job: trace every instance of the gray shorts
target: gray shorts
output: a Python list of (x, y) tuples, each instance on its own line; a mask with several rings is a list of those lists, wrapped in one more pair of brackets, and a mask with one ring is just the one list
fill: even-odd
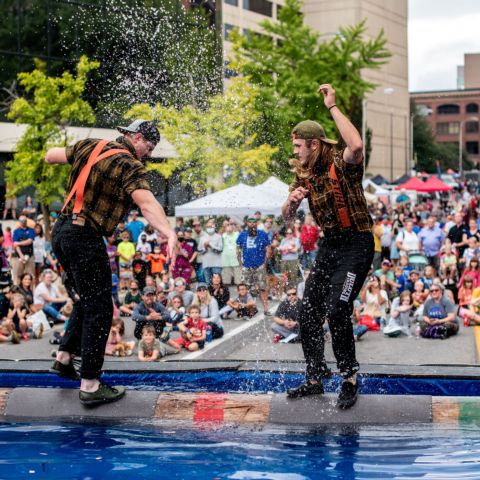
[(252, 287), (256, 288), (260, 290), (267, 290), (266, 275), (266, 270), (264, 265), (257, 268), (248, 268), (242, 267), (242, 280), (248, 287)]

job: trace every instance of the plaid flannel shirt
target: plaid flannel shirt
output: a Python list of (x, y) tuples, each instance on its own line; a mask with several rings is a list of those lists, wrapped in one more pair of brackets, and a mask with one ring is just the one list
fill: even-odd
[[(83, 207), (81, 213), (93, 227), (103, 235), (108, 236), (112, 234), (117, 224), (122, 220), (133, 203), (131, 195), (135, 190), (140, 189), (150, 190), (145, 167), (141, 161), (137, 158), (135, 150), (131, 143), (123, 137), (119, 137), (116, 141), (109, 142), (104, 149), (103, 152), (116, 148), (127, 149), (132, 154), (119, 153), (100, 161), (92, 168), (85, 187)], [(87, 139), (78, 142), (72, 146), (67, 147), (66, 152), (68, 162), (72, 165), (67, 188), (67, 195), (71, 190), (78, 176), (85, 165), (93, 149), (100, 140), (96, 139)], [(75, 199), (75, 195), (66, 207), (64, 213), (68, 215), (72, 213)]]
[[(359, 165), (347, 164), (343, 159), (343, 150), (334, 152), (334, 161), (336, 172), (348, 210), (352, 229), (359, 232), (371, 232), (373, 224), (367, 205), (363, 190), (362, 183), (364, 169), (363, 162)], [(301, 186), (309, 190), (308, 199), (310, 210), (316, 222), (322, 229), (326, 233), (343, 230), (338, 216), (332, 188), (329, 176), (329, 168), (320, 171), (314, 167), (314, 173), (309, 177), (304, 179), (297, 176), (290, 186), (290, 192)]]

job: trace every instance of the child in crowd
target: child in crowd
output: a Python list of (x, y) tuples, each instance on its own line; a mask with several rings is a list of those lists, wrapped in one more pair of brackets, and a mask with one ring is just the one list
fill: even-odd
[(466, 276), (463, 281), (462, 287), (460, 287), (458, 294), (458, 299), (459, 307), (469, 309), (471, 302), (474, 289), (473, 282), (473, 278), (469, 276)]
[(166, 256), (162, 253), (160, 246), (155, 246), (153, 252), (147, 256), (147, 260), (150, 265), (150, 273), (156, 280), (160, 280), (163, 272), (164, 272)]
[(152, 250), (151, 244), (147, 241), (147, 237), (146, 233), (142, 233), (140, 236), (136, 246), (136, 250), (137, 252), (141, 252), (142, 256), (142, 260), (147, 260), (147, 257), (151, 254)]
[(224, 315), (234, 311), (236, 312), (238, 318), (246, 319), (251, 318), (257, 314), (258, 310), (256, 306), (255, 300), (249, 292), (246, 283), (240, 283), (237, 287), (237, 291), (238, 295), (235, 299), (229, 300), (227, 303), (230, 308), (229, 310), (224, 312)]
[(116, 356), (124, 357), (132, 355), (134, 346), (135, 346), (135, 341), (125, 342), (123, 338), (125, 331), (125, 326), (123, 320), (120, 318), (113, 318), (112, 324), (106, 346), (105, 355)]
[(168, 310), (170, 317), (170, 322), (169, 322), (173, 329), (178, 329), (177, 325), (182, 322), (186, 311), (183, 305), (183, 301), (182, 296), (178, 295), (171, 300)]
[(133, 314), (133, 310), (137, 304), (141, 303), (142, 299), (138, 284), (136, 281), (130, 281), (130, 289), (127, 293), (125, 297), (123, 305), (120, 306), (120, 311), (123, 315), (130, 316)]
[(399, 295), (405, 290), (406, 286), (406, 279), (404, 275), (403, 267), (401, 265), (397, 265), (394, 269), (394, 281), (396, 285), (396, 287), (395, 294)]
[(142, 252), (136, 251), (134, 255), (134, 258), (132, 262), (132, 267), (134, 278), (137, 282), (140, 290), (142, 292), (146, 285), (146, 279), (148, 272), (149, 265), (146, 261), (142, 259)]
[(174, 290), (174, 285), (175, 281), (174, 280), (168, 271), (163, 271), (161, 275), (161, 280), (159, 284), (167, 295)]
[(184, 321), (179, 324), (179, 329), (181, 334), (181, 338), (175, 340), (180, 346), (184, 346), (188, 351), (196, 351), (204, 348), (206, 337), (206, 324), (200, 317), (200, 307), (197, 305), (191, 305), (188, 310), (188, 315)]
[(142, 330), (142, 334), (141, 339), (138, 346), (138, 358), (140, 361), (149, 362), (155, 361), (160, 358), (161, 354), (161, 345), (160, 341), (156, 338), (156, 334), (155, 329), (152, 325), (145, 325)]
[(119, 257), (119, 263), (121, 269), (129, 269), (135, 253), (135, 247), (134, 243), (130, 241), (130, 235), (128, 231), (121, 232), (121, 242), (117, 245), (117, 250)]
[(411, 337), (410, 326), (410, 320), (413, 315), (412, 293), (406, 289), (401, 295), (392, 302), (391, 315), (388, 324), (384, 329), (383, 333), (387, 336), (393, 337), (397, 337), (403, 334)]
[(440, 272), (443, 277), (449, 275), (453, 276), (456, 274), (457, 266), (457, 258), (454, 252), (453, 252), (451, 244), (445, 245), (444, 253), (441, 257), (440, 262)]
[(117, 274), (116, 273), (112, 271), (112, 297), (114, 304), (117, 308), (120, 306), (120, 303), (118, 295), (119, 278)]
[(9, 309), (7, 316), (7, 318), (13, 322), (16, 331), (20, 336), (24, 340), (28, 340), (29, 336), (27, 332), (28, 327), (26, 318), (27, 314), (27, 309), (25, 308), (25, 304), (24, 297), (20, 294), (14, 294), (12, 298), (12, 308)]

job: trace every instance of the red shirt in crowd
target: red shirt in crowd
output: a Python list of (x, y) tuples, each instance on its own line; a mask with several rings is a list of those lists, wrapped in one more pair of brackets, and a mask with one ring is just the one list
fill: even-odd
[(303, 249), (306, 252), (310, 252), (316, 250), (317, 244), (319, 237), (319, 230), (317, 226), (313, 224), (309, 226), (305, 224), (302, 226), (300, 238)]

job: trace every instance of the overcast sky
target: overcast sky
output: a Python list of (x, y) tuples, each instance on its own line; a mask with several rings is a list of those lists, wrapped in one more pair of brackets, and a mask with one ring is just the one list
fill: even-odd
[(409, 12), (408, 32), (409, 52), (409, 91), (416, 91), (447, 90), (457, 88), (457, 65), (464, 65), (464, 53), (480, 53), (480, 0), (408, 0)]

